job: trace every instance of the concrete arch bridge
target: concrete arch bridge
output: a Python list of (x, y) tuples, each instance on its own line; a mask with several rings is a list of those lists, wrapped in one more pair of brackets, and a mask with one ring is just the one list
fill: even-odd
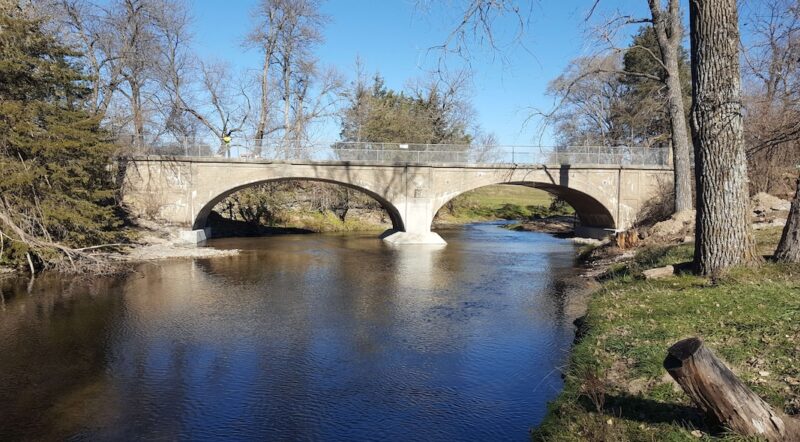
[(296, 179), (315, 180), (343, 185), (366, 193), (379, 202), (388, 213), (394, 229), (383, 238), (395, 244), (444, 244), (442, 238), (431, 230), (432, 221), (438, 210), (451, 199), (467, 191), (492, 184), (516, 184), (541, 189), (564, 199), (574, 208), (580, 221), (577, 235), (597, 238), (628, 229), (645, 203), (672, 186), (673, 173), (670, 166), (657, 164), (543, 164), (414, 162), (362, 160), (280, 160), (241, 158), (141, 156), (120, 162), (125, 181), (123, 201), (138, 215), (154, 217), (187, 227), (183, 235), (188, 241), (199, 242), (214, 235), (206, 224), (210, 212), (217, 203), (236, 191), (265, 182)]

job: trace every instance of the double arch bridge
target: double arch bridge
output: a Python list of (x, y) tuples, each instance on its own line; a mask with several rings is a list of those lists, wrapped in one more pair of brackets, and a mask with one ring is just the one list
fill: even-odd
[(488, 163), (458, 157), (454, 162), (429, 146), (424, 149), (396, 145), (400, 149), (353, 149), (356, 153), (348, 156), (340, 150), (335, 158), (298, 158), (281, 160), (241, 155), (237, 158), (145, 155), (128, 158), (121, 169), (125, 179), (123, 202), (137, 215), (153, 217), (184, 227), (183, 238), (197, 243), (214, 235), (207, 225), (208, 217), (215, 205), (234, 192), (263, 183), (288, 180), (313, 180), (343, 185), (365, 193), (379, 202), (387, 212), (394, 228), (382, 236), (394, 244), (444, 244), (442, 238), (431, 230), (432, 221), (438, 210), (450, 200), (467, 191), (494, 184), (512, 184), (542, 189), (563, 199), (575, 209), (581, 225), (576, 228), (576, 235), (598, 238), (630, 228), (644, 205), (672, 187), (673, 174), (666, 149), (647, 149), (644, 156), (630, 155), (632, 147), (626, 156), (605, 150), (596, 154), (577, 155), (575, 150), (526, 159), (522, 152), (515, 150), (510, 159), (507, 150)]

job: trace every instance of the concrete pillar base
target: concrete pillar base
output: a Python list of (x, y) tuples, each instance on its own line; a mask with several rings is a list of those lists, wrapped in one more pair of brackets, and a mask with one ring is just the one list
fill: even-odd
[(391, 230), (388, 230), (379, 237), (387, 242), (396, 245), (446, 245), (447, 243), (437, 233), (431, 232), (407, 232)]
[(205, 242), (211, 235), (211, 228), (203, 228), (205, 229), (193, 230), (187, 230), (179, 232), (179, 237), (181, 241), (187, 243), (196, 245)]

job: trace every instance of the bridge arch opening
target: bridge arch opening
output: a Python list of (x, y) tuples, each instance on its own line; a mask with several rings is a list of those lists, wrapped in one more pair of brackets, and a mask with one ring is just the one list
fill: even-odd
[(601, 235), (602, 231), (616, 230), (616, 217), (608, 207), (589, 194), (569, 187), (548, 183), (528, 181), (515, 181), (513, 182), (501, 182), (479, 185), (468, 189), (441, 202), (433, 213), (437, 214), (445, 208), (449, 202), (458, 197), (472, 191), (493, 186), (521, 186), (541, 190), (564, 201), (573, 208), (582, 228), (584, 233)]
[[(366, 196), (377, 203), (385, 212), (392, 226), (391, 230), (403, 231), (405, 227), (399, 211), (393, 204), (378, 194), (365, 188), (340, 181), (317, 178), (295, 177), (290, 176), (273, 179), (261, 180), (238, 185), (226, 190), (212, 198), (200, 208), (195, 217), (192, 226), (193, 230), (202, 230), (210, 227), (209, 222), (213, 216), (214, 210), (221, 203), (238, 192), (248, 189), (258, 188), (270, 184), (282, 184), (295, 182), (300, 183), (320, 183), (329, 184), (339, 188), (345, 188)], [(220, 235), (211, 228), (211, 238)], [(343, 219), (343, 215), (336, 213)]]

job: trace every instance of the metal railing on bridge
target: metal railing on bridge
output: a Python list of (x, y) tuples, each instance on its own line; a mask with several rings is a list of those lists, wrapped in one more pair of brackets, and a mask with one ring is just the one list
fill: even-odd
[(125, 145), (131, 154), (197, 157), (216, 157), (246, 160), (323, 161), (356, 161), (380, 163), (439, 164), (511, 164), (520, 165), (541, 164), (634, 165), (665, 166), (670, 164), (669, 149), (656, 147), (600, 146), (523, 146), (444, 144), (385, 143), (365, 142), (320, 142), (298, 141), (233, 139), (229, 142), (221, 141), (208, 143), (203, 140), (183, 140), (139, 143), (129, 143)]

